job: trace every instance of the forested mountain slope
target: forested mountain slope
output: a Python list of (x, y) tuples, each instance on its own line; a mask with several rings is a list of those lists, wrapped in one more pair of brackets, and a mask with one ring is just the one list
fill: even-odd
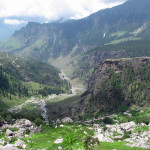
[(93, 73), (88, 84), (88, 88), (86, 92), (81, 96), (80, 108), (76, 108), (77, 110), (83, 112), (80, 114), (88, 114), (92, 113), (93, 115), (96, 111), (96, 113), (113, 112), (118, 110), (123, 111), (124, 108), (127, 108), (135, 110), (137, 108), (143, 107), (148, 107), (150, 102), (150, 75), (149, 77), (150, 71), (150, 58), (148, 57), (143, 57), (139, 58), (135, 58), (129, 59), (131, 58), (111, 60), (111, 59), (106, 60), (98, 64)]
[(20, 30), (15, 32), (7, 41), (3, 42), (0, 46), (0, 50), (4, 51), (8, 51), (18, 55), (40, 59), (46, 62), (50, 58), (58, 58), (61, 54), (65, 56), (71, 54), (72, 57), (78, 54), (81, 54), (101, 45), (111, 43), (113, 44), (125, 41), (147, 39), (149, 38), (150, 22), (150, 10), (149, 8), (150, 4), (150, 0), (129, 0), (121, 5), (108, 9), (102, 10), (88, 17), (78, 20), (72, 20), (62, 23), (58, 22), (46, 24), (33, 23), (29, 23), (26, 27), (24, 27)]
[(46, 96), (49, 94), (54, 94), (65, 93), (70, 91), (70, 86), (68, 82), (60, 79), (59, 74), (60, 73), (57, 69), (50, 65), (37, 61), (38, 60), (20, 58), (6, 53), (0, 53), (0, 95), (1, 97), (5, 97), (11, 100), (11, 99), (27, 97), (35, 95), (39, 95)]

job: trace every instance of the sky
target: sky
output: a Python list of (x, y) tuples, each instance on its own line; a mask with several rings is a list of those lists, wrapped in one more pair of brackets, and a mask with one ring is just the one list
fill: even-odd
[(127, 0), (0, 0), (0, 19), (2, 18), (4, 19), (3, 23), (8, 24), (16, 25), (23, 24), (27, 23), (27, 20), (17, 19), (11, 19), (9, 18), (14, 16), (18, 17), (22, 17), (24, 16), (33, 17), (41, 17), (45, 18), (46, 22), (57, 20), (62, 18), (67, 19), (78, 19), (83, 18), (99, 10), (107, 8), (110, 8), (117, 5), (121, 4)]

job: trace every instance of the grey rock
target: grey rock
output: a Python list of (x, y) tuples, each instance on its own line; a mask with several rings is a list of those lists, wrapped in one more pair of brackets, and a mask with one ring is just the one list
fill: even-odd
[(1, 146), (0, 145), (0, 150), (20, 150), (12, 144), (7, 144), (9, 145)]
[(27, 120), (25, 120), (25, 126), (28, 127), (32, 126), (32, 125), (31, 121)]
[(61, 120), (63, 123), (72, 123), (73, 121), (70, 117), (66, 117)]
[(13, 136), (13, 132), (9, 129), (7, 129), (6, 132), (6, 136)]
[(7, 136), (7, 142), (10, 143), (12, 139), (12, 136)]
[(25, 143), (25, 142), (20, 140), (19, 138), (16, 142), (15, 140), (15, 146), (17, 147), (21, 146), (22, 147)]
[(127, 131), (128, 130), (133, 130), (130, 128), (134, 128), (136, 125), (132, 120), (131, 122), (125, 123), (124, 123), (120, 125), (122, 129)]

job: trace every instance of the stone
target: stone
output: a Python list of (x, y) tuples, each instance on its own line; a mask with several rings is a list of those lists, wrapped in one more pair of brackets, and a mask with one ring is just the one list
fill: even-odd
[(21, 146), (22, 147), (25, 143), (25, 142), (20, 140), (19, 138), (16, 142), (15, 140), (15, 146), (17, 147)]
[(87, 133), (88, 132), (84, 131), (84, 134), (87, 135)]
[(25, 120), (25, 126), (28, 127), (32, 126), (32, 125), (31, 121), (27, 120)]
[(5, 124), (1, 127), (2, 131), (3, 129), (7, 129), (11, 127), (9, 126), (11, 125)]
[(63, 138), (59, 138), (57, 139), (56, 139), (54, 143), (57, 144), (62, 143), (63, 142)]
[(7, 136), (7, 142), (10, 143), (12, 139), (12, 136)]
[(24, 149), (28, 146), (24, 144), (22, 146), (23, 150)]
[(117, 135), (119, 136), (116, 136), (112, 139), (122, 139), (123, 136), (121, 135)]
[(24, 128), (20, 128), (18, 132), (23, 135), (26, 131), (26, 129)]
[(132, 130), (130, 129), (136, 126), (136, 125), (132, 120), (131, 122), (125, 123), (124, 123), (120, 125), (122, 129), (127, 131), (128, 130)]
[(93, 128), (99, 128), (100, 127), (99, 124), (93, 124)]
[(6, 136), (13, 136), (13, 132), (9, 129), (7, 129), (6, 132)]
[(42, 126), (41, 125), (37, 128), (37, 132), (40, 133), (42, 132)]
[(3, 139), (0, 139), (0, 143), (1, 145), (5, 145), (6, 143), (7, 142)]
[(95, 136), (96, 139), (97, 137), (100, 142), (112, 142), (110, 143), (114, 142), (111, 138), (107, 137), (102, 134), (98, 134)]
[(58, 150), (62, 150), (63, 149), (60, 145), (58, 148)]
[(72, 123), (73, 121), (70, 117), (66, 117), (61, 120), (63, 123)]
[(57, 124), (61, 123), (60, 119), (57, 119), (56, 121), (56, 125)]
[(141, 126), (146, 126), (146, 124), (142, 123), (141, 122)]
[(9, 145), (1, 146), (0, 145), (0, 150), (20, 150), (12, 144), (7, 144)]

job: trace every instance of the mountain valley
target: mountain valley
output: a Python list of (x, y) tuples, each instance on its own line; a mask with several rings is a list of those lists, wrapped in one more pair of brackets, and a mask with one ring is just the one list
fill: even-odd
[(64, 22), (55, 22), (42, 24), (34, 22), (30, 22), (24, 27), (17, 31), (6, 40), (0, 43), (0, 145), (0, 149), (24, 149), (67, 150), (77, 150), (81, 149), (86, 150), (139, 150), (150, 149), (150, 106), (150, 28), (150, 0), (127, 0), (125, 3), (108, 9), (101, 10), (85, 18), (76, 20), (68, 20)]

